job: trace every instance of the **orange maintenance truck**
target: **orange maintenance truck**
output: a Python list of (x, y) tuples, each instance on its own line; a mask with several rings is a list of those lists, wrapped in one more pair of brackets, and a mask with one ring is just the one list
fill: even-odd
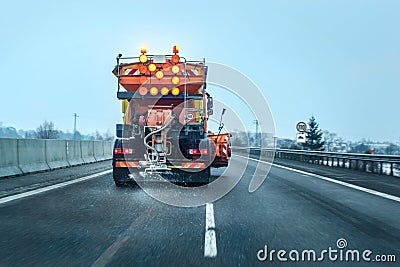
[(117, 63), (112, 72), (117, 77), (118, 83), (117, 98), (122, 101), (123, 123), (116, 125), (117, 137), (114, 147), (113, 160), (113, 177), (116, 185), (121, 186), (127, 183), (136, 183), (135, 175), (146, 173), (157, 173), (174, 183), (195, 184), (207, 184), (210, 180), (210, 167), (227, 167), (230, 156), (230, 133), (221, 133), (222, 122), (218, 134), (211, 133), (207, 127), (209, 116), (213, 114), (213, 99), (206, 91), (207, 66), (204, 61), (189, 61), (179, 55), (179, 47), (174, 45), (172, 54), (166, 55), (149, 55), (144, 48), (138, 57), (124, 57), (120, 54), (116, 57)]

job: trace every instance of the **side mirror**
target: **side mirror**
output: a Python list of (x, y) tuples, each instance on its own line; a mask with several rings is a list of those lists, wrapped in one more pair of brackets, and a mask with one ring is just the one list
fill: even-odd
[(127, 138), (132, 137), (133, 127), (132, 125), (124, 124), (116, 124), (116, 136), (119, 138)]

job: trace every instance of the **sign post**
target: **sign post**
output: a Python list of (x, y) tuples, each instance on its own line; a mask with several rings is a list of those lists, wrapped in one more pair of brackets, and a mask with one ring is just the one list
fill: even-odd
[(304, 122), (298, 122), (296, 126), (296, 130), (298, 131), (296, 138), (296, 142), (299, 143), (306, 143), (306, 135), (305, 133), (307, 128), (307, 124)]

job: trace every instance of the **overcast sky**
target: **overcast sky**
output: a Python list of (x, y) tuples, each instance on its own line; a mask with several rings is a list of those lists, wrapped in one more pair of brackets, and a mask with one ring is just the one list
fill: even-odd
[[(109, 130), (114, 132), (115, 124), (120, 122), (120, 105), (116, 98), (116, 81), (111, 71), (115, 63), (115, 56), (119, 53), (136, 56), (142, 44), (147, 44), (149, 54), (169, 53), (173, 45), (178, 44), (181, 48), (181, 54), (190, 59), (200, 59), (227, 64), (242, 72), (255, 82), (263, 92), (271, 108), (275, 121), (278, 136), (294, 138), (296, 122), (306, 120), (313, 114), (322, 128), (351, 140), (366, 138), (398, 141), (400, 137), (399, 115), (400, 93), (400, 1), (375, 0), (343, 1), (149, 1), (3, 1), (0, 10), (0, 91), (0, 121), (6, 126), (13, 126), (19, 129), (33, 129), (46, 119), (53, 121), (58, 129), (73, 131), (73, 112), (79, 113), (78, 130), (84, 133)], [(254, 128), (251, 121), (249, 127)]]

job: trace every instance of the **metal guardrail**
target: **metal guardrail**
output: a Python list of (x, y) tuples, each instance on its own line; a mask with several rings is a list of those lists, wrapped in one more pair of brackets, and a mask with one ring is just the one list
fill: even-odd
[(236, 147), (236, 152), (244, 149), (252, 155), (260, 155), (261, 152), (266, 156), (284, 159), (293, 160), (315, 164), (335, 167), (346, 168), (372, 173), (385, 174), (393, 176), (400, 176), (400, 156), (384, 155), (377, 155), (349, 153), (338, 153), (334, 152), (312, 151), (296, 150), (284, 149), (274, 149), (246, 148), (240, 148)]

